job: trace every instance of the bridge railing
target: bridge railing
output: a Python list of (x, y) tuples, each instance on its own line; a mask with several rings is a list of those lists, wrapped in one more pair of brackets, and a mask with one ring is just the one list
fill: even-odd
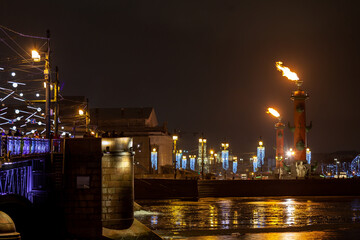
[(8, 136), (2, 136), (1, 139), (1, 151), (0, 153), (1, 157), (8, 156), (22, 156), (27, 155), (42, 154), (49, 153), (50, 151), (50, 143), (49, 139), (35, 138), (22, 137)]
[(52, 139), (51, 142), (51, 152), (54, 153), (63, 153), (64, 149), (65, 139), (61, 138), (63, 139)]

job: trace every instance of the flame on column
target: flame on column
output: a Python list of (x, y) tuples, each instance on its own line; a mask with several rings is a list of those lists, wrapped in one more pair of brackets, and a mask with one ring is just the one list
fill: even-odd
[(297, 81), (299, 80), (299, 78), (296, 73), (291, 71), (288, 67), (282, 66), (283, 62), (279, 61), (280, 62), (276, 62), (276, 66), (278, 70), (282, 72), (282, 75), (286, 77), (290, 80)]
[(273, 108), (268, 108), (267, 110), (267, 114), (268, 113), (274, 116), (275, 117), (279, 118), (280, 116), (280, 115), (277, 110), (276, 110)]

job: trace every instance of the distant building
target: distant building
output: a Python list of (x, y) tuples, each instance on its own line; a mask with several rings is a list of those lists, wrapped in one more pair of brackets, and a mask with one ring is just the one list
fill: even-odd
[(143, 174), (162, 173), (166, 165), (171, 168), (172, 164), (172, 138), (168, 132), (166, 125), (159, 126), (155, 112), (153, 108), (149, 107), (147, 108), (95, 108), (90, 110), (90, 119), (91, 125), (96, 125), (101, 134), (109, 134), (109, 136), (124, 136), (133, 138), (135, 154), (135, 174)]

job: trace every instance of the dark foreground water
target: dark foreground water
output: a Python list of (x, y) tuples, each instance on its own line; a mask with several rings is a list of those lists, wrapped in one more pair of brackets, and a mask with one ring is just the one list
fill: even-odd
[(265, 239), (269, 240), (284, 239), (360, 239), (360, 197), (260, 197), (255, 198), (205, 198), (198, 201), (160, 200), (153, 201), (149, 200), (137, 202), (145, 209), (134, 213), (135, 217), (165, 239), (216, 240), (249, 239)]

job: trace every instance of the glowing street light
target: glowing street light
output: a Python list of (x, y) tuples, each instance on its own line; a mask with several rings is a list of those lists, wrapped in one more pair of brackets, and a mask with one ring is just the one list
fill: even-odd
[(221, 143), (221, 145), (225, 151), (229, 146), (229, 143)]
[(89, 133), (89, 123), (90, 117), (87, 111), (88, 110), (79, 109), (78, 112), (80, 116), (84, 116), (85, 118), (86, 133)]
[(173, 135), (172, 137), (173, 143), (173, 163), (174, 175), (174, 179), (176, 179), (177, 172), (176, 165), (176, 143), (178, 139), (178, 136), (177, 135)]
[(40, 54), (35, 50), (32, 50), (32, 58), (34, 62), (40, 62), (41, 58)]
[(207, 141), (208, 140), (202, 137), (200, 138), (199, 139), (199, 145), (201, 145), (201, 161), (202, 159), (201, 166), (201, 174), (203, 180), (204, 178), (204, 162), (205, 154), (204, 156), (205, 152), (204, 145), (205, 145)]

